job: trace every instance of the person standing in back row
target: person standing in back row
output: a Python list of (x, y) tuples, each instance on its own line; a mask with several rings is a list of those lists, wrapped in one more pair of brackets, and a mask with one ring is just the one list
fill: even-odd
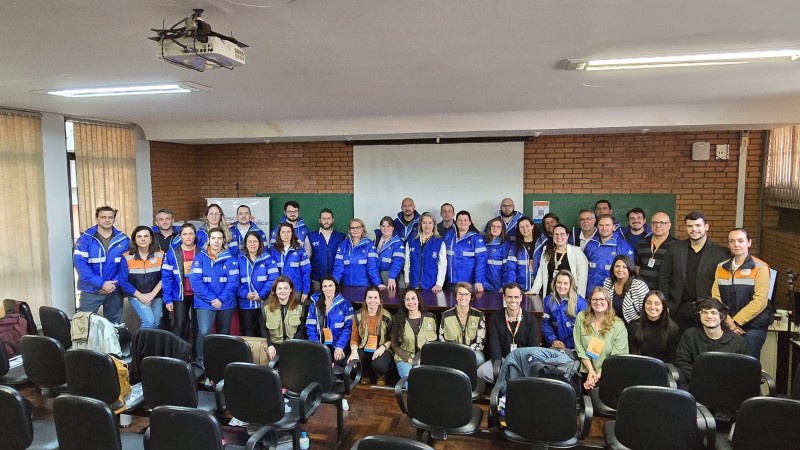
[(709, 226), (703, 213), (695, 210), (684, 217), (688, 239), (672, 243), (666, 253), (659, 275), (659, 290), (665, 294), (671, 316), (679, 326), (682, 332), (691, 327), (698, 325), (699, 319), (695, 304), (698, 299), (710, 297), (716, 270), (718, 264), (728, 258), (728, 251), (710, 240), (707, 236)]
[(410, 198), (406, 198), (402, 200), (401, 209), (394, 221), (395, 232), (405, 244), (409, 240), (416, 238), (419, 230), (419, 221), (420, 215), (416, 210), (414, 200)]
[(345, 234), (333, 229), (334, 217), (332, 210), (325, 208), (320, 211), (319, 218), (319, 227), (318, 231), (310, 232), (308, 238), (310, 244), (311, 252), (309, 256), (311, 265), (311, 293), (316, 292), (320, 290), (320, 284), (323, 276), (332, 274), (334, 266), (336, 253), (339, 246), (346, 238)]

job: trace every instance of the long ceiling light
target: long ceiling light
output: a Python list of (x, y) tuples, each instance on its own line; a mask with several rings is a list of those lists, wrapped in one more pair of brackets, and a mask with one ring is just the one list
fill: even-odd
[(745, 51), (662, 56), (606, 59), (570, 59), (566, 61), (566, 70), (584, 70), (588, 71), (607, 70), (645, 69), (662, 68), (725, 65), (772, 61), (794, 61), (800, 58), (800, 49), (781, 49), (777, 50)]
[(53, 90), (35, 91), (39, 93), (45, 93), (51, 95), (73, 98), (115, 96), (165, 94), (186, 93), (212, 89), (210, 87), (190, 82), (179, 82), (177, 83), (141, 85), (133, 85), (115, 86), (92, 88), (84, 88), (60, 90)]

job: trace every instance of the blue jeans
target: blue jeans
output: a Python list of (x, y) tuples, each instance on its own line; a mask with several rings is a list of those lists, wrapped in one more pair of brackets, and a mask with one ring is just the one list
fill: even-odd
[(121, 322), (123, 303), (121, 292), (118, 290), (109, 294), (101, 294), (82, 291), (80, 295), (80, 305), (77, 311), (84, 312), (88, 312), (97, 313), (100, 307), (103, 306), (103, 316), (111, 322), (116, 324)]
[(755, 329), (745, 329), (746, 333), (743, 337), (747, 343), (748, 349), (748, 354), (760, 360), (760, 356), (761, 350), (766, 340), (767, 332), (766, 328), (757, 328)]
[(141, 328), (154, 328), (159, 324), (162, 314), (162, 306), (163, 302), (161, 297), (154, 298), (150, 305), (145, 305), (139, 300), (131, 296), (128, 301), (140, 319), (141, 323)]
[(197, 331), (197, 340), (196, 344), (197, 356), (197, 361), (202, 365), (204, 361), (203, 344), (204, 339), (211, 331), (212, 325), (216, 324), (216, 334), (230, 334), (231, 322), (235, 308), (221, 310), (197, 308), (195, 311), (196, 315)]

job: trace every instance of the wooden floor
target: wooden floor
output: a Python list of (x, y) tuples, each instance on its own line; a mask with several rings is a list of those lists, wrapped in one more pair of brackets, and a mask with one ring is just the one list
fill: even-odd
[[(346, 433), (341, 443), (337, 446), (336, 431), (336, 411), (333, 405), (321, 405), (317, 412), (302, 429), (309, 433), (312, 449), (350, 449), (355, 442), (362, 437), (377, 434), (415, 438), (415, 430), (411, 425), (408, 418), (401, 413), (394, 397), (393, 389), (366, 385), (360, 385), (349, 397), (350, 410), (345, 412), (345, 423)], [(484, 410), (484, 418), (481, 430), (478, 434), (469, 437), (451, 436), (445, 441), (437, 441), (433, 446), (437, 449), (483, 449), (530, 448), (528, 446), (512, 443), (504, 439), (496, 429), (487, 429), (486, 418), (489, 406), (481, 405)], [(37, 387), (30, 384), (21, 387), (20, 392), (34, 404), (34, 418), (52, 420), (52, 399), (43, 398)], [(602, 448), (604, 443), (602, 436), (602, 423), (607, 419), (597, 418), (593, 420), (591, 435), (577, 448)], [(231, 443), (242, 444), (248, 439), (244, 428), (223, 426), (223, 433), (226, 440)], [(148, 419), (143, 417), (134, 417), (131, 426), (124, 428), (124, 432), (142, 433), (148, 425)], [(535, 408), (535, 401), (531, 401), (531, 407)], [(220, 422), (228, 423), (223, 417)]]

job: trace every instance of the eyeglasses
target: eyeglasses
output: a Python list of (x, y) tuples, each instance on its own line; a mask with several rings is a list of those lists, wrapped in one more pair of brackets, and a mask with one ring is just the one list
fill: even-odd
[(592, 303), (596, 303), (605, 302), (608, 300), (605, 298), (591, 298), (590, 301)]
[(356, 226), (352, 227), (349, 227), (350, 230), (358, 230), (362, 228), (361, 226)]
[(665, 226), (667, 225), (671, 223), (668, 221), (653, 221), (652, 224), (654, 226)]
[(299, 213), (299, 210), (287, 210), (289, 209), (285, 210), (285, 213), (288, 214), (295, 213)]
[(568, 235), (565, 233), (554, 233), (553, 236), (556, 237), (565, 237)]
[(455, 296), (460, 297), (470, 297), (471, 295), (471, 293), (467, 292), (459, 292), (455, 294), (457, 295)]

